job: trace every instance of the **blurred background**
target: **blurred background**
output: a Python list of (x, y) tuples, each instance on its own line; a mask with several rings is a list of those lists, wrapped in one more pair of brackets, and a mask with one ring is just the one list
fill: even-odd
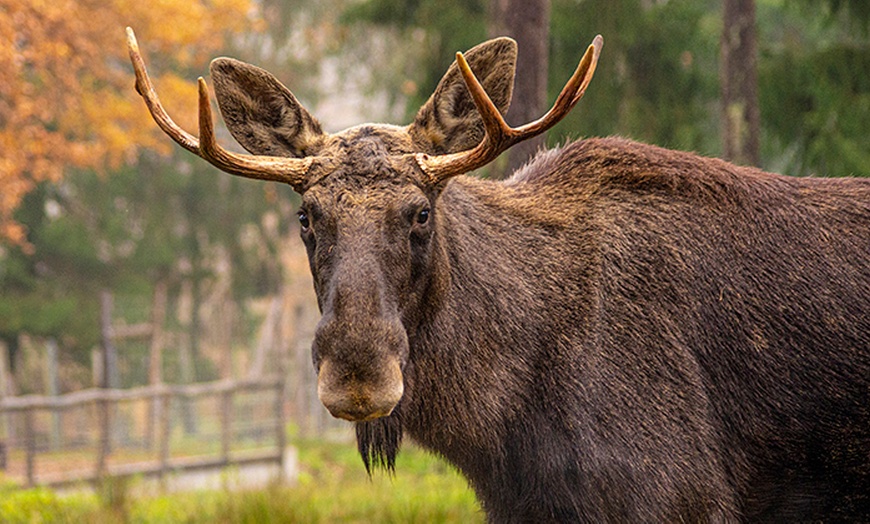
[[(536, 148), (588, 136), (618, 135), (797, 176), (870, 176), (870, 3), (860, 0), (167, 0), (158, 2), (70, 0), (0, 0), (0, 407), (0, 461), (9, 479), (34, 484), (72, 467), (51, 454), (91, 448), (80, 467), (98, 475), (120, 465), (124, 447), (137, 460), (176, 454), (162, 449), (161, 430), (178, 450), (217, 446), (218, 463), (262, 436), (283, 449), (276, 423), (295, 437), (349, 436), (348, 427), (330, 419), (317, 402), (308, 346), (318, 315), (295, 214), (299, 198), (288, 187), (227, 176), (178, 147), (159, 132), (135, 91), (123, 27), (133, 27), (163, 103), (183, 128), (196, 131), (196, 77), (207, 76), (209, 60), (225, 54), (261, 66), (276, 75), (331, 132), (366, 121), (406, 124), (431, 93), (455, 54), (496, 35), (513, 35), (519, 42), (518, 80), (508, 121), (514, 125), (531, 121), (546, 111), (596, 33), (606, 40), (597, 73), (584, 99), (565, 120), (538, 141), (507, 154), (480, 176), (500, 178), (525, 161)], [(97, 389), (139, 391), (101, 412), (102, 397), (64, 397)], [(163, 405), (169, 387), (208, 383), (210, 390), (178, 389), (179, 399)], [(238, 150), (222, 128), (219, 141)], [(256, 410), (267, 413), (258, 431)], [(199, 444), (178, 444), (197, 435)], [(228, 438), (218, 428), (234, 427)]]

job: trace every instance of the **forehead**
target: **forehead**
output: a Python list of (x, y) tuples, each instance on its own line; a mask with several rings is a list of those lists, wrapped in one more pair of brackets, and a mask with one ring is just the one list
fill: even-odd
[(349, 128), (336, 134), (330, 135), (323, 150), (324, 154), (352, 154), (356, 152), (362, 152), (370, 154), (398, 155), (412, 152), (413, 144), (407, 127), (403, 127), (386, 124), (365, 124)]
[(344, 213), (352, 211), (376, 212), (393, 210), (426, 199), (425, 193), (416, 185), (407, 180), (382, 178), (368, 181), (364, 175), (349, 177), (328, 177), (323, 181), (311, 188), (302, 195), (303, 206), (311, 206), (315, 205), (322, 210), (332, 210)]
[(315, 201), (320, 205), (357, 205), (366, 202), (382, 205), (391, 200), (407, 198), (422, 191), (412, 170), (412, 166), (401, 156), (413, 152), (410, 138), (405, 128), (382, 124), (374, 125), (368, 124), (355, 127), (330, 136), (318, 153), (331, 159), (317, 180), (303, 195), (303, 202)]

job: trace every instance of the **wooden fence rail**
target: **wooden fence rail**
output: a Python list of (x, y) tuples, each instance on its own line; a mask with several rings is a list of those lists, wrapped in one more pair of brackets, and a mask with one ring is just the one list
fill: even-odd
[[(0, 432), (0, 471), (9, 467), (13, 453), (24, 453), (24, 476), (29, 487), (37, 484), (58, 486), (81, 482), (95, 482), (107, 477), (137, 475), (165, 477), (170, 472), (255, 463), (275, 463), (283, 470), (286, 424), (284, 406), (285, 386), (283, 378), (228, 380), (186, 385), (160, 384), (129, 389), (90, 389), (59, 396), (40, 396), (32, 395), (0, 399), (0, 429), (5, 425), (5, 431)], [(39, 448), (36, 412), (47, 411), (55, 421), (63, 411), (90, 406), (96, 409), (96, 446), (93, 466), (88, 469), (43, 476), (37, 473), (37, 458), (41, 453), (58, 452)], [(202, 457), (173, 457), (171, 452), (172, 428), (172, 407), (177, 402), (185, 402), (208, 397), (217, 398), (220, 414), (216, 418), (220, 432), (219, 453)], [(155, 433), (156, 455), (143, 462), (110, 464), (113, 451), (113, 436), (121, 425), (112, 414), (118, 412), (120, 402), (147, 401), (150, 412), (158, 417)], [(269, 413), (268, 417), (253, 424), (258, 433), (271, 433), (273, 442), (270, 447), (244, 450), (233, 450), (234, 434), (234, 412), (238, 407), (239, 394), (273, 392), (272, 407), (262, 405), (265, 395), (258, 395), (255, 401), (258, 413)], [(11, 423), (14, 416), (19, 417), (18, 424)], [(86, 421), (77, 425), (88, 425)]]

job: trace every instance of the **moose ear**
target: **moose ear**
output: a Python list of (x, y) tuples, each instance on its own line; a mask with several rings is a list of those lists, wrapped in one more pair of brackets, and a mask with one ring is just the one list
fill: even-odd
[[(438, 84), (434, 93), (418, 112), (409, 131), (417, 146), (424, 152), (432, 154), (444, 154), (466, 150), (475, 146), (484, 138), (483, 124), (455, 61)], [(512, 38), (502, 37), (482, 43), (463, 54), (472, 70), (497, 108), (504, 115), (510, 105), (516, 68), (517, 44)]]
[(304, 157), (308, 149), (323, 135), (320, 124), (297, 100), (291, 92), (272, 75), (261, 68), (230, 58), (219, 58), (212, 61), (210, 71), (219, 107), (226, 125), (234, 138), (247, 150), (255, 155)]

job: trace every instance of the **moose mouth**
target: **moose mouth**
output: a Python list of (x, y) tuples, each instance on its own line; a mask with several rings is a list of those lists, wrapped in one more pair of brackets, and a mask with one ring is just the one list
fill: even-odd
[(361, 379), (359, 374), (342, 370), (330, 360), (321, 361), (318, 377), (318, 397), (333, 417), (355, 422), (365, 422), (390, 415), (402, 397), (404, 389), (402, 372), (399, 363), (396, 359), (390, 359), (372, 373), (366, 373), (371, 378)]

